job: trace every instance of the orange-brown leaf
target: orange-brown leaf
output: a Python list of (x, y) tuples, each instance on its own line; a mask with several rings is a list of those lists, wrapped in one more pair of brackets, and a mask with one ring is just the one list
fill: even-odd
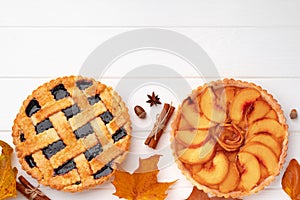
[(127, 172), (116, 170), (114, 181), (112, 182), (116, 189), (115, 195), (121, 198), (124, 198), (130, 200), (149, 200), (147, 199), (156, 200), (161, 200), (165, 199), (167, 195), (166, 192), (168, 189), (174, 182), (166, 183), (159, 183), (157, 180), (157, 176), (159, 172), (157, 165), (160, 156), (156, 155), (145, 159), (139, 159), (139, 166), (132, 175)]
[(139, 166), (135, 171), (135, 173), (140, 173), (151, 172), (157, 170), (158, 170), (158, 169), (157, 165), (159, 161), (160, 155), (156, 155), (152, 156), (146, 159), (143, 159), (139, 158)]
[(0, 141), (0, 145), (2, 149), (2, 153), (0, 156), (0, 200), (10, 197), (12, 197), (16, 196), (16, 179), (17, 169), (11, 167), (11, 155), (13, 151), (13, 149), (6, 143), (2, 141)]
[(300, 166), (296, 159), (292, 159), (289, 164), (283, 176), (282, 181), (282, 187), (285, 192), (290, 196), (292, 200), (300, 200)]
[(201, 190), (198, 190), (197, 187), (193, 187), (192, 193), (190, 195), (186, 200), (199, 200), (197, 199), (205, 200), (209, 200), (209, 198), (206, 193)]
[(228, 198), (218, 197), (209, 197), (204, 191), (196, 189), (198, 188), (196, 187), (194, 187), (191, 194), (190, 195), (187, 200), (239, 200), (237, 199)]

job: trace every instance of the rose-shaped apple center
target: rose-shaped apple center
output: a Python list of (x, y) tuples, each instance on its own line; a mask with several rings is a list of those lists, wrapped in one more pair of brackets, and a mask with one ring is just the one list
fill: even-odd
[(239, 149), (243, 144), (244, 140), (244, 135), (241, 130), (231, 125), (226, 125), (224, 126), (219, 126), (219, 128), (217, 128), (216, 137), (217, 140), (220, 146), (227, 151), (235, 151)]

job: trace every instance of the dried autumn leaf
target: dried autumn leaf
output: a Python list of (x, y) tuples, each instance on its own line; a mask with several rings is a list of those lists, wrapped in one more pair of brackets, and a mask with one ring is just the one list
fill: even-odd
[(192, 193), (190, 195), (187, 200), (239, 200), (237, 199), (228, 198), (218, 197), (209, 197), (206, 193), (201, 190), (198, 190), (197, 187), (193, 187)]
[(161, 183), (157, 181), (157, 176), (159, 172), (157, 165), (160, 155), (155, 155), (146, 159), (139, 159), (139, 167), (135, 170), (133, 174), (123, 171), (116, 170), (114, 181), (112, 183), (115, 187), (117, 191), (113, 194), (120, 198), (124, 198), (130, 200), (149, 200), (147, 199), (156, 200), (161, 200), (165, 199), (167, 195), (166, 192), (171, 185), (175, 182), (165, 183)]
[(198, 190), (197, 187), (193, 187), (192, 193), (190, 195), (186, 200), (199, 200), (197, 199), (205, 200), (209, 200), (209, 198), (207, 194), (201, 190)]
[(290, 196), (292, 200), (300, 200), (300, 166), (296, 159), (292, 159), (289, 164), (283, 176), (282, 181), (282, 187), (285, 192)]
[(11, 167), (11, 155), (13, 151), (13, 149), (6, 143), (2, 141), (0, 141), (0, 145), (2, 148), (2, 153), (0, 156), (0, 200), (10, 197), (15, 197), (16, 195), (16, 179), (17, 169)]

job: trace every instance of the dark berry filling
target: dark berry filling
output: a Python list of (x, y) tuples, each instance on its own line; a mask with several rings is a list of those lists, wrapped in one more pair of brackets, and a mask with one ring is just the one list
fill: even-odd
[(87, 150), (84, 154), (87, 160), (89, 161), (96, 157), (98, 155), (103, 151), (101, 144), (98, 144), (93, 147)]
[(80, 110), (78, 106), (76, 105), (78, 104), (76, 104), (72, 105), (73, 106), (67, 108), (61, 111), (65, 114), (65, 115), (67, 119), (68, 119), (74, 116), (80, 112)]
[(72, 159), (68, 161), (61, 166), (56, 169), (54, 169), (54, 175), (62, 175), (67, 173), (76, 168), (76, 164), (73, 159)]
[(125, 129), (124, 128), (120, 128), (120, 129), (116, 131), (117, 132), (113, 134), (112, 137), (115, 143), (116, 142), (118, 141), (127, 135), (127, 133)]
[(49, 145), (42, 150), (47, 159), (51, 158), (54, 155), (58, 152), (66, 147), (66, 145), (62, 142), (64, 141), (61, 140), (57, 141)]
[(30, 156), (25, 156), (25, 161), (26, 161), (30, 168), (32, 168), (36, 167), (36, 164), (32, 156), (33, 155), (28, 155)]
[(77, 185), (80, 185), (81, 183), (81, 181), (78, 181), (73, 184)]
[(49, 129), (52, 128), (53, 128), (53, 126), (50, 120), (49, 119), (45, 119), (45, 120), (39, 123), (35, 126), (36, 133), (38, 134), (44, 132), (44, 131)]
[(100, 96), (99, 95), (95, 95), (95, 96), (88, 97), (89, 104), (92, 105), (93, 105), (101, 100)]
[(66, 89), (65, 88), (63, 84), (60, 84), (58, 85), (51, 90), (51, 92), (55, 99), (57, 100), (70, 96), (70, 95)]
[(28, 117), (30, 117), (35, 113), (41, 109), (41, 107), (36, 99), (32, 99), (27, 106), (25, 110), (25, 112)]
[(25, 136), (22, 132), (20, 135), (20, 141), (23, 142), (26, 140), (25, 137)]
[(113, 171), (112, 166), (111, 168), (111, 163), (110, 163), (106, 165), (98, 171), (93, 175), (94, 177), (94, 179), (98, 179), (102, 177), (106, 176), (112, 173)]
[(101, 114), (100, 113), (100, 117), (105, 124), (108, 124), (113, 118), (112, 114), (108, 111), (105, 112)]
[(94, 132), (92, 126), (91, 127), (90, 123), (87, 124), (81, 127), (74, 131), (74, 135), (75, 134), (77, 139), (82, 138)]
[(76, 82), (77, 87), (81, 90), (84, 90), (89, 87), (93, 84), (92, 81), (84, 80), (80, 80)]

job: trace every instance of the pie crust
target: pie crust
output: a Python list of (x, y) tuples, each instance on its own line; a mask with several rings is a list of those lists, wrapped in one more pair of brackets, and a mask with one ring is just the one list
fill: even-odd
[(100, 184), (107, 180), (113, 175), (116, 165), (124, 160), (130, 144), (131, 130), (131, 124), (127, 108), (121, 98), (112, 88), (92, 79), (79, 76), (70, 76), (55, 79), (42, 85), (32, 92), (23, 103), (14, 122), (12, 135), (19, 161), (23, 169), (42, 184), (60, 190), (75, 192), (83, 190)]
[(280, 172), (286, 157), (288, 138), (288, 128), (285, 117), (281, 108), (277, 101), (267, 91), (252, 83), (231, 79), (225, 79), (205, 84), (192, 91), (192, 94), (187, 97), (179, 107), (175, 117), (172, 123), (171, 142), (171, 146), (175, 160), (179, 168), (189, 181), (199, 189), (216, 196), (228, 198), (242, 197), (256, 193), (271, 183)]

